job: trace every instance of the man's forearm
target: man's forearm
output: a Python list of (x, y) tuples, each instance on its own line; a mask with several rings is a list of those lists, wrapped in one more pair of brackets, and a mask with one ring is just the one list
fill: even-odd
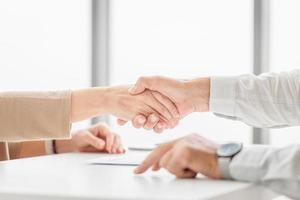
[(299, 87), (300, 85), (300, 70), (294, 70), (294, 71), (278, 73), (268, 73), (257, 76), (251, 74), (231, 77), (211, 77), (211, 83), (210, 106), (210, 111), (220, 115), (240, 120), (252, 126), (259, 127), (266, 127), (273, 128), (285, 126), (293, 126), (300, 125), (300, 105), (299, 101), (300, 91)]
[(210, 89), (210, 78), (208, 77), (204, 77), (202, 78), (194, 79), (186, 81), (185, 82), (186, 92), (189, 93), (185, 95), (188, 96), (188, 99), (191, 100), (196, 112), (207, 112), (209, 109)]

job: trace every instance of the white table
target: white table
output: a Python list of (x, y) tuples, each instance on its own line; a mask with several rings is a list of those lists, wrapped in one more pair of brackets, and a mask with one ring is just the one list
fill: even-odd
[[(266, 189), (246, 183), (242, 183), (227, 181), (215, 181), (202, 178), (194, 179), (177, 179), (165, 171), (157, 172), (149, 172), (143, 175), (134, 175), (133, 172), (134, 167), (124, 166), (109, 166), (93, 165), (87, 164), (88, 160), (104, 155), (102, 154), (79, 154), (73, 153), (69, 154), (54, 155), (32, 158), (0, 162), (0, 199), (11, 200), (39, 200), (96, 199), (110, 200), (133, 199), (140, 200), (149, 199), (164, 200), (162, 199), (183, 200), (216, 199), (228, 200), (243, 199), (255, 200), (264, 199), (271, 199), (277, 195)], [(142, 152), (128, 152), (133, 154)]]

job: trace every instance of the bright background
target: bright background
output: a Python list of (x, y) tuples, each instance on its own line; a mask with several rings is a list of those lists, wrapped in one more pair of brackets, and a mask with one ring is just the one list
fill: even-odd
[[(162, 0), (111, 0), (111, 34), (110, 38), (111, 46), (110, 58), (111, 84), (134, 83), (140, 75), (162, 75), (179, 78), (190, 78), (208, 75), (226, 75), (252, 72), (252, 9), (250, 0)], [(239, 122), (235, 122), (218, 118), (211, 114), (200, 113), (191, 115), (184, 119), (177, 128), (166, 132), (162, 135), (144, 134), (148, 131), (136, 130), (129, 124), (123, 129), (114, 124), (113, 125), (117, 131), (123, 134), (128, 143), (140, 143), (144, 141), (158, 142), (190, 133), (196, 132), (217, 140), (238, 140), (246, 142), (251, 142), (250, 128)]]
[[(253, 72), (253, 0), (110, 0), (109, 11), (109, 57), (110, 85), (134, 83), (140, 75), (162, 75), (179, 78), (190, 78), (208, 75), (228, 75)], [(92, 0), (0, 0), (0, 91), (9, 90), (44, 90), (87, 87), (91, 85), (91, 24)], [(133, 129), (130, 124), (123, 127), (116, 126), (115, 118), (110, 119), (112, 128), (121, 134), (127, 145), (142, 144), (152, 144), (190, 133), (195, 132), (220, 141), (237, 140), (247, 143), (251, 143), (251, 128), (241, 123), (215, 117), (213, 114), (200, 113), (191, 115), (184, 119), (176, 129), (168, 131), (164, 134), (158, 135), (152, 132)], [(300, 59), (297, 55), (300, 51), (300, 26), (298, 25), (300, 2), (296, 0), (270, 0), (271, 22), (270, 63), (272, 72), (296, 68), (300, 63)], [(300, 128), (271, 130), (271, 144), (282, 145), (299, 141), (298, 133)], [(74, 129), (86, 127), (91, 123), (87, 121), (73, 125)]]
[[(91, 2), (79, 0), (0, 0), (0, 91), (7, 90), (44, 90), (74, 88), (90, 87), (90, 54), (91, 10)], [(79, 124), (75, 124), (72, 128), (86, 127), (90, 122), (84, 122)]]

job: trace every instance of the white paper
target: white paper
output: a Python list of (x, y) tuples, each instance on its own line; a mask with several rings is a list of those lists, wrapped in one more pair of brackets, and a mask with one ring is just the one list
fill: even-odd
[(89, 162), (90, 164), (103, 165), (115, 165), (132, 166), (137, 166), (146, 158), (146, 154), (133, 154), (135, 155), (129, 154), (124, 154), (122, 155), (117, 155), (105, 156), (90, 160)]

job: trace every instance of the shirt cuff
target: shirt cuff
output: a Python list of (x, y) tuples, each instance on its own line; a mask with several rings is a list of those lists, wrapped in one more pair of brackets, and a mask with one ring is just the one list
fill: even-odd
[(210, 90), (210, 95), (209, 110), (212, 112), (228, 116), (235, 116), (235, 109), (236, 89), (237, 77), (235, 76), (231, 76), (225, 77), (219, 76), (220, 77), (215, 76), (217, 77), (211, 77)]
[(264, 160), (269, 157), (270, 153), (272, 153), (275, 148), (271, 148), (270, 146), (264, 145), (250, 145), (252, 146), (243, 147), (242, 151), (233, 157), (229, 166), (229, 172), (231, 177), (236, 180), (243, 181), (255, 182), (260, 180), (264, 173), (266, 169), (266, 166), (264, 166)]

